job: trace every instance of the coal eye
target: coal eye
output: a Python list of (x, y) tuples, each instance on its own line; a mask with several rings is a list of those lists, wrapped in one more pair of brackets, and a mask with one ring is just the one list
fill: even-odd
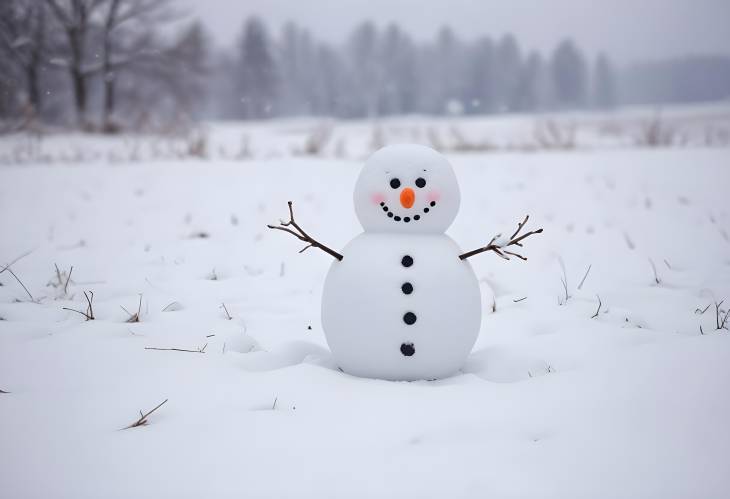
[(416, 179), (415, 183), (417, 187), (421, 188), (425, 187), (426, 183), (426, 180), (420, 177)]
[(390, 180), (390, 186), (394, 189), (396, 189), (400, 187), (401, 183), (399, 179), (398, 178), (394, 178)]

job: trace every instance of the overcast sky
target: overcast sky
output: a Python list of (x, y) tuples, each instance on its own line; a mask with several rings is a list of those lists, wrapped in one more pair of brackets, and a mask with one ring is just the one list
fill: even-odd
[(546, 54), (562, 37), (571, 36), (591, 55), (602, 49), (620, 63), (698, 53), (730, 54), (730, 0), (431, 0), (179, 0), (203, 20), (212, 32), (215, 42), (223, 46), (232, 44), (239, 34), (243, 21), (248, 15), (256, 14), (263, 18), (275, 34), (288, 19), (309, 28), (320, 38), (333, 41), (343, 40), (355, 24), (369, 18), (381, 26), (394, 20), (415, 37), (421, 39), (432, 38), (442, 25), (448, 24), (464, 39), (472, 39), (485, 34), (496, 37), (508, 32), (514, 33), (524, 48), (539, 50)]

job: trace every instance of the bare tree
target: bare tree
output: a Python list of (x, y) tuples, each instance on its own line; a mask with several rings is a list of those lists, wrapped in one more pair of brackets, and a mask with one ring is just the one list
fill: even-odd
[(14, 65), (24, 77), (27, 99), (23, 106), (26, 110), (27, 117), (31, 119), (39, 114), (42, 102), (42, 94), (40, 88), (40, 73), (43, 65), (46, 46), (45, 39), (46, 24), (45, 19), (46, 10), (44, 4), (30, 0), (13, 0), (0, 3), (0, 54), (7, 55), (5, 71), (10, 71)]
[(94, 12), (109, 0), (46, 0), (46, 1), (63, 31), (67, 41), (69, 53), (69, 60), (61, 59), (56, 59), (55, 63), (68, 69), (72, 84), (78, 126), (88, 129), (89, 125), (87, 119), (89, 77), (100, 68), (90, 65), (86, 59), (86, 51)]
[(169, 0), (104, 0), (107, 7), (103, 19), (100, 36), (103, 47), (103, 58), (100, 70), (103, 78), (104, 98), (102, 112), (102, 129), (107, 132), (115, 132), (119, 125), (113, 120), (117, 101), (116, 93), (119, 74), (140, 64), (144, 65), (159, 62), (162, 46), (156, 35), (160, 26), (179, 17), (171, 10)]

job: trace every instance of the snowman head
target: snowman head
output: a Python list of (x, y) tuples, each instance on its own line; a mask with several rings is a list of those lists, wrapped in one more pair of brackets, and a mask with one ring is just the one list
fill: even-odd
[(356, 213), (365, 231), (380, 232), (442, 233), (451, 225), (458, 211), (460, 200), (460, 193), (456, 177), (450, 164), (443, 155), (430, 148), (419, 145), (391, 145), (378, 150), (366, 162), (355, 185), (354, 200)]

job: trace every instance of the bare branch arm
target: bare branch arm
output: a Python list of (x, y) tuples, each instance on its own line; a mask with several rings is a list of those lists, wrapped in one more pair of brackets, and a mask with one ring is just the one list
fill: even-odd
[(523, 260), (527, 260), (527, 258), (517, 253), (504, 249), (510, 246), (523, 246), (522, 241), (533, 234), (538, 234), (543, 232), (542, 228), (519, 235), (529, 218), (528, 214), (523, 221), (519, 223), (517, 229), (512, 235), (507, 243), (503, 244), (494, 244), (500, 235), (494, 236), (486, 246), (459, 255), (459, 259), (463, 260), (484, 252), (493, 251), (499, 256), (504, 259), (509, 260), (509, 256), (514, 256)]
[[(333, 250), (312, 238), (295, 222), (293, 211), (292, 202), (288, 200), (288, 203), (290, 218), (288, 222), (280, 221), (279, 226), (267, 225), (268, 229), (280, 230), (291, 234), (298, 239), (308, 244), (300, 252), (300, 253), (312, 247), (319, 248), (340, 261), (343, 259), (343, 255)], [(293, 227), (293, 230), (288, 227)]]

